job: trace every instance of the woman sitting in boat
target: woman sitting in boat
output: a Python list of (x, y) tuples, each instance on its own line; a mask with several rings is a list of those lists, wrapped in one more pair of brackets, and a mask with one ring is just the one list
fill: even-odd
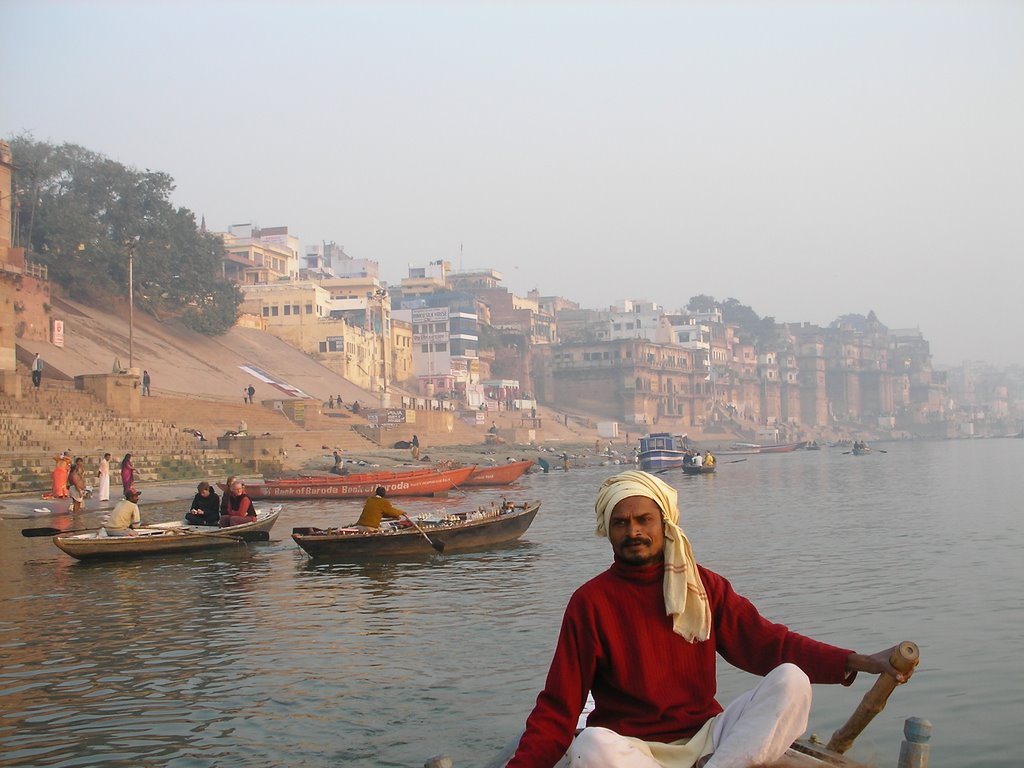
[(372, 531), (379, 530), (381, 521), (384, 516), (397, 519), (403, 518), (407, 514), (393, 506), (390, 500), (386, 499), (386, 489), (380, 485), (375, 491), (374, 495), (369, 497), (364, 504), (362, 512), (354, 527), (361, 530)]
[(703, 466), (714, 468), (716, 461), (715, 457), (711, 454), (710, 450), (705, 450), (705, 456), (703, 462)]
[(245, 493), (242, 481), (234, 480), (230, 487), (227, 506), (227, 515), (222, 514), (219, 520), (220, 527), (226, 527), (254, 522), (256, 518), (256, 512), (249, 497)]
[(196, 494), (192, 502), (191, 509), (185, 517), (187, 523), (194, 525), (218, 526), (220, 518), (220, 498), (207, 481), (202, 481), (198, 485)]

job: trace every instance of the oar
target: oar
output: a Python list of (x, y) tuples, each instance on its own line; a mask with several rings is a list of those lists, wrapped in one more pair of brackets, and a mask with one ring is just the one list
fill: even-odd
[(62, 534), (98, 530), (98, 528), (72, 529), (62, 529), (50, 527), (42, 527), (38, 528), (32, 528), (22, 529), (21, 534), (25, 537), (50, 537)]
[(733, 463), (739, 463), (748, 460), (745, 458), (737, 460), (733, 460), (726, 462), (721, 462), (724, 463), (730, 464)]
[(181, 535), (223, 538), (228, 538), (246, 542), (265, 542), (270, 540), (270, 536), (269, 531), (261, 530), (251, 530), (228, 533), (221, 533), (194, 531), (175, 529), (168, 529)]
[[(848, 721), (834, 732), (826, 748), (843, 755), (850, 748), (857, 737), (870, 722), (885, 706), (889, 696), (897, 685), (897, 681), (888, 674), (882, 673), (878, 677), (873, 686), (864, 696), (858, 707)], [(916, 667), (920, 658), (918, 645), (909, 641), (904, 641), (894, 648), (890, 658), (891, 665), (900, 673), (908, 673)]]
[(435, 542), (429, 538), (426, 533), (416, 522), (406, 515), (405, 517), (416, 529), (437, 552), (443, 553), (445, 544), (439, 541)]
[[(266, 542), (270, 540), (270, 535), (268, 531), (243, 531), (236, 534), (232, 534), (225, 536), (221, 535), (221, 537), (234, 539), (245, 542)], [(213, 536), (217, 534), (198, 533), (198, 535), (209, 536)]]

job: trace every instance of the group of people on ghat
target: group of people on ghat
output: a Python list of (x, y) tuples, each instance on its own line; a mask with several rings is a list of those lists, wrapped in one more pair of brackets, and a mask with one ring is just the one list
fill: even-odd
[(705, 450), (703, 455), (698, 451), (691, 449), (687, 449), (684, 453), (683, 463), (687, 465), (699, 467), (703, 466), (708, 467), (714, 467), (716, 463), (716, 459), (710, 450)]
[[(812, 683), (836, 683), (849, 686), (859, 672), (892, 676), (898, 684), (910, 677), (890, 664), (893, 649), (867, 655), (809, 638), (768, 620), (722, 576), (699, 564), (679, 521), (678, 491), (651, 474), (631, 469), (604, 480), (596, 498), (596, 535), (608, 539), (615, 559), (609, 568), (577, 589), (567, 604), (547, 677), (508, 768), (584, 767), (589, 768), (742, 768), (776, 762), (808, 726)], [(716, 655), (763, 679), (724, 708), (716, 699)], [(581, 718), (590, 698), (594, 704), (583, 725)]]
[[(85, 460), (81, 457), (72, 458), (70, 451), (65, 451), (54, 457), (55, 466), (51, 474), (51, 490), (49, 496), (55, 499), (71, 499), (70, 513), (77, 513), (84, 511), (85, 500), (90, 497), (94, 489), (86, 480)], [(98, 463), (96, 478), (97, 482), (98, 500), (103, 503), (110, 500), (110, 453), (104, 453)], [(127, 454), (121, 463), (122, 471), (122, 482), (126, 483), (125, 487), (131, 487), (134, 483), (134, 470), (131, 464), (131, 454)]]

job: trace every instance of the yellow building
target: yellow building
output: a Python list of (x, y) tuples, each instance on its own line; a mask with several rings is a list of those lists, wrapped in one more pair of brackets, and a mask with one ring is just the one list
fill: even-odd
[(262, 230), (247, 224), (231, 226), (228, 232), (219, 234), (224, 243), (225, 253), (222, 263), (224, 277), (241, 286), (263, 284), (293, 279), (298, 276), (299, 260), (296, 238), (287, 234), (287, 227), (277, 227)]

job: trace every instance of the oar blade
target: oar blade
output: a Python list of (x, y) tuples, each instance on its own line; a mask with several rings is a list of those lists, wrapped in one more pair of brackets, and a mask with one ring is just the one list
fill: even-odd
[(49, 527), (41, 527), (39, 528), (34, 528), (22, 529), (21, 534), (25, 537), (50, 537), (65, 532), (60, 529)]
[(232, 538), (236, 538), (242, 541), (249, 542), (265, 542), (270, 540), (270, 535), (268, 531), (244, 531), (232, 535)]
[(445, 546), (444, 542), (435, 540), (430, 540), (432, 548), (439, 553), (443, 553)]

